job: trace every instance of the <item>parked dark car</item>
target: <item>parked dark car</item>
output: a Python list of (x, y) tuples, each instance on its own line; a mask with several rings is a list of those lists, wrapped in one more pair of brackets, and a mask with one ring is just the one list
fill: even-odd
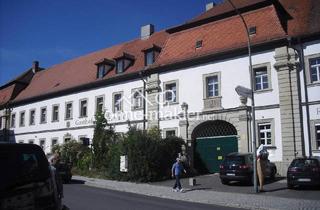
[(308, 185), (313, 186), (320, 185), (320, 161), (319, 157), (310, 157), (308, 158), (297, 158), (293, 160), (288, 168), (287, 175), (287, 185), (289, 189), (290, 189), (296, 186), (303, 186)]
[[(226, 156), (225, 157), (220, 166), (220, 177), (222, 184), (227, 184), (231, 181), (239, 181), (249, 183), (249, 184), (253, 184), (253, 157), (252, 153), (242, 153), (234, 152), (236, 153), (231, 153)], [(266, 177), (270, 179), (274, 179), (277, 172), (276, 166), (268, 160), (267, 163), (266, 173)]]
[(63, 194), (62, 184), (59, 184), (57, 177), (54, 171), (48, 163), (47, 159), (43, 151), (39, 146), (32, 144), (18, 144), (0, 143), (0, 164), (2, 169), (0, 175), (0, 209), (5, 210), (17, 209), (52, 210), (60, 210), (62, 207), (61, 201)]

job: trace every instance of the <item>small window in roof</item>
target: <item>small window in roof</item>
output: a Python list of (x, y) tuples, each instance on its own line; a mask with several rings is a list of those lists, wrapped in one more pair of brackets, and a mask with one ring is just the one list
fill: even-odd
[(105, 58), (101, 60), (98, 62), (94, 64), (97, 65), (97, 78), (103, 78), (112, 68), (113, 70), (114, 64), (114, 60), (110, 60)]
[(154, 63), (154, 51), (150, 51), (146, 52), (145, 56), (146, 56), (145, 60), (146, 64), (146, 66), (150, 65)]
[(249, 27), (249, 35), (255, 35), (256, 33), (256, 26), (252, 26), (254, 27)]
[(116, 70), (117, 74), (120, 73), (124, 72), (124, 59), (121, 59), (117, 60), (116, 66)]
[(197, 49), (202, 47), (202, 45), (203, 41), (201, 40), (197, 40), (196, 43), (196, 47)]
[(116, 61), (116, 72), (117, 74), (122, 73), (127, 69), (134, 64), (134, 60), (135, 60), (134, 56), (130, 54), (124, 52), (123, 55), (120, 56), (116, 58), (114, 58)]

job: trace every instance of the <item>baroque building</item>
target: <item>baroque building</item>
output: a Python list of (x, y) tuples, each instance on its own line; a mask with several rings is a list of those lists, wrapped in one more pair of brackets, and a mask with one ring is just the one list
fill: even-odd
[[(158, 126), (165, 137), (172, 135), (180, 136), (186, 141), (192, 165), (200, 171), (203, 164), (208, 172), (216, 172), (224, 155), (232, 151), (252, 152), (252, 114), (251, 99), (238, 95), (235, 89), (239, 86), (248, 88), (253, 87), (255, 103), (256, 138), (257, 146), (261, 144), (266, 146), (270, 154), (270, 160), (276, 163), (280, 174), (285, 176), (288, 165), (295, 156), (320, 155), (320, 20), (320, 4), (315, 0), (233, 0), (234, 4), (243, 17), (248, 27), (248, 34), (240, 17), (231, 5), (226, 1), (218, 5), (208, 4), (205, 12), (183, 24), (157, 32), (152, 24), (141, 27), (141, 37), (44, 69), (39, 66), (39, 62), (34, 62), (31, 68), (18, 77), (0, 87), (0, 137), (2, 141), (39, 144), (48, 154), (54, 144), (60, 144), (72, 139), (79, 140), (86, 138), (92, 139), (94, 127), (94, 115), (99, 110), (104, 110), (109, 124), (113, 125), (117, 132), (126, 132), (129, 126), (136, 126), (141, 129)], [(250, 79), (250, 71), (248, 59), (248, 35), (251, 41), (252, 69), (253, 80)]]

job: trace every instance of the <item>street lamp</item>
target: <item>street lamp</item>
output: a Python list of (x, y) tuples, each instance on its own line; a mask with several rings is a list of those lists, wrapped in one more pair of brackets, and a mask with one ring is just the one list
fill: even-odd
[(249, 63), (250, 76), (251, 94), (251, 100), (252, 120), (252, 145), (254, 174), (253, 173), (254, 179), (254, 190), (257, 194), (258, 190), (257, 181), (257, 161), (256, 156), (257, 158), (256, 147), (256, 135), (255, 116), (255, 109), (254, 94), (253, 89), (254, 91), (254, 84), (253, 86), (254, 76), (252, 66), (251, 47), (251, 40), (249, 32), (249, 29), (244, 19), (244, 18), (240, 12), (235, 6), (232, 2), (231, 0), (227, 0), (239, 16), (241, 19), (243, 23), (246, 30), (247, 40), (248, 51)]

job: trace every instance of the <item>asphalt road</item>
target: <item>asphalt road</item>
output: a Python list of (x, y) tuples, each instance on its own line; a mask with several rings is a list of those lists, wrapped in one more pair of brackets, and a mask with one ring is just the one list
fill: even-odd
[(84, 185), (79, 182), (77, 183), (74, 182), (70, 184), (64, 185), (64, 196), (63, 203), (71, 210), (139, 210), (205, 210), (215, 210), (213, 209), (225, 210), (238, 209), (236, 208), (224, 207), (220, 206), (199, 204), (195, 203), (179, 201), (172, 200), (146, 196), (129, 193), (121, 192), (110, 190), (91, 187)]

